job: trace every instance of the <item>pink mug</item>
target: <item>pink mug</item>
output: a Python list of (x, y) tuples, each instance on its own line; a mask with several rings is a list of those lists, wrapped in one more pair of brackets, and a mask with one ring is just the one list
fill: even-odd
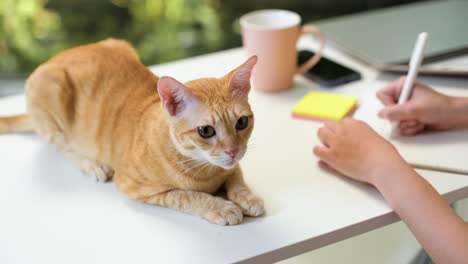
[[(240, 19), (242, 34), (243, 44), (248, 56), (257, 55), (259, 59), (253, 71), (252, 82), (255, 89), (266, 92), (275, 92), (287, 90), (292, 87), (293, 78), (295, 74), (305, 72), (318, 63), (321, 57), (325, 41), (323, 35), (317, 27), (310, 25), (300, 26), (301, 20), (300, 16), (296, 13), (286, 10), (268, 9), (256, 11), (243, 15)], [(297, 51), (296, 44), (299, 38), (304, 33), (313, 33), (320, 41), (320, 46), (315, 55), (302, 65), (297, 66)]]

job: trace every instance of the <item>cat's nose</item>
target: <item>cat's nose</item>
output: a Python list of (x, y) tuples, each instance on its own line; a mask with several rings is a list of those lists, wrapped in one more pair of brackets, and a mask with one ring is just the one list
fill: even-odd
[(239, 148), (237, 147), (233, 148), (230, 148), (225, 150), (225, 154), (226, 152), (233, 160), (239, 152)]

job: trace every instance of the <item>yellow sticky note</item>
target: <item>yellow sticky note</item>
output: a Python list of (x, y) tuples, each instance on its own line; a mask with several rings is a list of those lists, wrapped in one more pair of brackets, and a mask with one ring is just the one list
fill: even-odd
[(349, 96), (345, 96), (328, 93), (318, 92), (312, 91), (307, 94), (296, 104), (292, 110), (293, 116), (302, 118), (315, 119), (327, 119), (340, 120), (350, 113), (355, 108), (357, 103), (357, 99), (353, 97)]

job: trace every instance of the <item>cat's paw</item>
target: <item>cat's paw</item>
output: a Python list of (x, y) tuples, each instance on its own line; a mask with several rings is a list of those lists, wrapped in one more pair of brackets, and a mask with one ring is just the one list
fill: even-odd
[(239, 195), (235, 195), (235, 200), (232, 200), (240, 206), (244, 214), (250, 216), (259, 216), (265, 214), (264, 204), (263, 200), (259, 197), (250, 192), (245, 192), (241, 193), (237, 194)]
[(96, 162), (94, 162), (86, 159), (81, 162), (80, 167), (81, 171), (87, 175), (88, 175), (94, 178), (98, 181), (106, 182), (111, 180), (113, 176), (114, 172), (114, 170), (110, 168), (111, 167), (105, 165), (101, 165)]
[(241, 223), (243, 218), (243, 214), (241, 208), (235, 204), (229, 201), (224, 201), (216, 208), (209, 211), (204, 215), (205, 219), (213, 223), (220, 225), (235, 225)]

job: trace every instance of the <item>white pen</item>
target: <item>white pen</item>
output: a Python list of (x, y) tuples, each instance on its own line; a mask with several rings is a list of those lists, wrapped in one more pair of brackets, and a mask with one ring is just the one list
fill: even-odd
[[(408, 100), (419, 70), (423, 57), (424, 50), (428, 36), (428, 32), (421, 32), (418, 36), (416, 43), (413, 50), (411, 58), (409, 64), (409, 68), (407, 76), (402, 90), (398, 100), (398, 104), (403, 104)], [(398, 134), (397, 131), (399, 123), (400, 122), (396, 121), (391, 123), (390, 137), (393, 137)]]

